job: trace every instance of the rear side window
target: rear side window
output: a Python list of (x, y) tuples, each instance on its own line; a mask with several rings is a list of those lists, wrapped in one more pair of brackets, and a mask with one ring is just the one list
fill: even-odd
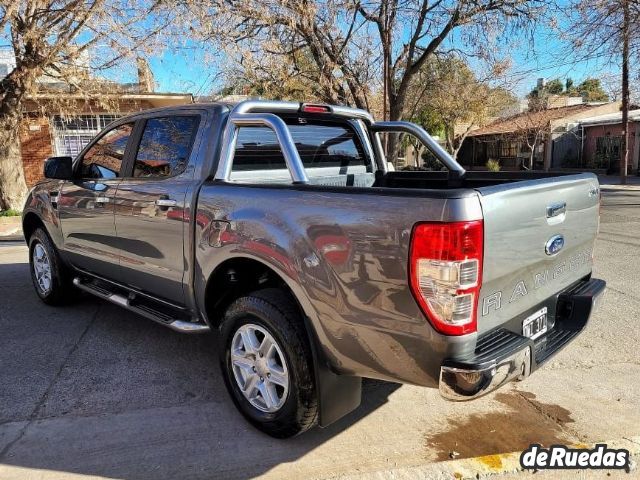
[(114, 128), (107, 132), (88, 149), (81, 160), (80, 171), (81, 178), (90, 179), (113, 179), (119, 177), (125, 150), (133, 129), (134, 123), (127, 123)]
[[(302, 161), (306, 169), (322, 167), (337, 167), (368, 166), (359, 137), (349, 125), (324, 123), (322, 124), (296, 124), (288, 126)], [(267, 127), (241, 127), (239, 130), (232, 170), (237, 171), (265, 170), (286, 169), (287, 167), (275, 133)]]
[(152, 118), (146, 121), (139, 147), (135, 158), (133, 176), (138, 178), (159, 177), (167, 177), (176, 175), (184, 171), (188, 162), (189, 156), (198, 127), (199, 116), (172, 116)]

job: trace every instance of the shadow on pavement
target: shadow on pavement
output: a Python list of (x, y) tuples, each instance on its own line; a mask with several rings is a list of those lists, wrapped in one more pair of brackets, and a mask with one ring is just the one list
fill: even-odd
[(235, 409), (224, 387), (217, 363), (216, 342), (212, 335), (196, 336), (181, 335), (104, 302), (80, 294), (74, 304), (61, 308), (47, 307), (40, 302), (33, 291), (26, 263), (0, 263), (0, 366), (0, 465), (53, 471), (58, 479), (64, 472), (128, 479), (185, 478), (249, 478), (266, 473), (284, 463), (294, 462), (382, 406), (400, 385), (375, 381), (365, 381), (361, 407), (325, 430), (317, 428), (300, 437), (284, 441), (272, 439), (249, 426)]

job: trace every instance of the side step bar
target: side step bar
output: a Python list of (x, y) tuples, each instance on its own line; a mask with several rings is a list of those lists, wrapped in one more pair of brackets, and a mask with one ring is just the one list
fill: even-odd
[(193, 322), (172, 318), (146, 305), (133, 305), (131, 299), (102, 287), (95, 285), (90, 282), (86, 283), (79, 277), (75, 277), (72, 282), (76, 287), (93, 295), (125, 308), (130, 311), (161, 324), (175, 331), (183, 333), (204, 333), (210, 331), (210, 327), (202, 323)]

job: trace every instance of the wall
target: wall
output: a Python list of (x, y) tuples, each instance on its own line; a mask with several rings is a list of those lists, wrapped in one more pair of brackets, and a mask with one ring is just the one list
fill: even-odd
[(34, 115), (26, 115), (23, 121), (20, 130), (20, 137), (24, 174), (29, 188), (43, 177), (43, 172), (44, 160), (53, 155), (52, 141), (50, 128), (48, 118)]
[(551, 168), (575, 168), (581, 165), (580, 160), (581, 141), (579, 128), (572, 128), (563, 133), (555, 133), (551, 135), (551, 141), (552, 145), (550, 146), (552, 153)]
[[(572, 130), (577, 127), (579, 120), (594, 117), (601, 115), (620, 112), (621, 102), (616, 101), (599, 105), (595, 105), (570, 115), (567, 115), (560, 119), (551, 121), (551, 135), (552, 141), (548, 143), (548, 147), (545, 152), (545, 170), (552, 168), (556, 168), (563, 167), (563, 162), (569, 151), (574, 151), (579, 148), (579, 139)], [(555, 151), (555, 145), (558, 145), (559, 151)]]
[[(617, 124), (588, 126), (584, 128), (583, 160), (583, 164), (587, 165), (594, 161), (596, 150), (596, 138), (604, 136), (611, 136), (613, 137), (622, 135), (622, 123)], [(634, 171), (638, 169), (638, 149), (635, 142), (640, 142), (640, 123), (629, 123), (630, 139), (629, 149), (630, 155), (628, 160)]]

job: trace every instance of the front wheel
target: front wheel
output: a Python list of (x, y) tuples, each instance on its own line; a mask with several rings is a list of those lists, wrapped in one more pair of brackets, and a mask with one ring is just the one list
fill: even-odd
[(37, 228), (29, 239), (29, 256), (31, 276), (37, 294), (44, 303), (51, 305), (58, 305), (66, 302), (69, 298), (73, 287), (68, 273), (55, 247), (46, 232), (40, 228)]
[(276, 289), (264, 289), (240, 298), (233, 302), (227, 310), (220, 328), (221, 336), (220, 361), (225, 382), (235, 404), (248, 421), (264, 432), (274, 437), (285, 438), (300, 434), (317, 424), (317, 392), (314, 381), (311, 349), (301, 316), (294, 302), (286, 293)]

